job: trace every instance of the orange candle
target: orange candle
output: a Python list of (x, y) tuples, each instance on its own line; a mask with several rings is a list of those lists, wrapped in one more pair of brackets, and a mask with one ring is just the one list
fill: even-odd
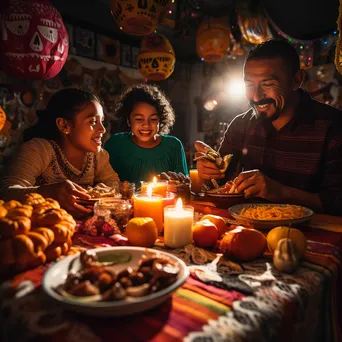
[(203, 184), (203, 180), (199, 177), (197, 169), (194, 169), (190, 170), (191, 187), (191, 191), (195, 193), (199, 193), (201, 192), (201, 188)]
[(152, 188), (148, 186), (147, 193), (143, 193), (134, 195), (134, 217), (151, 217), (155, 222), (157, 226), (159, 234), (163, 231), (163, 197), (159, 195), (152, 195)]
[(146, 192), (149, 185), (152, 185), (152, 193), (155, 194), (161, 195), (162, 197), (166, 197), (168, 182), (167, 180), (161, 180), (157, 181), (156, 177), (154, 177), (152, 182), (141, 182), (141, 192)]

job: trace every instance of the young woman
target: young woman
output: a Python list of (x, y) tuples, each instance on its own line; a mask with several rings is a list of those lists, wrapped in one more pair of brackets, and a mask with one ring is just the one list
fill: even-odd
[(121, 125), (124, 132), (115, 134), (105, 143), (105, 148), (108, 152), (110, 156), (110, 162), (112, 166), (118, 173), (120, 179), (135, 183), (138, 187), (141, 181), (148, 181), (154, 176), (160, 173), (169, 171), (178, 172), (188, 175), (188, 170), (184, 150), (181, 142), (175, 137), (167, 135), (175, 121), (175, 117), (174, 112), (169, 102), (160, 89), (155, 86), (144, 84), (131, 86), (122, 94), (117, 103), (115, 114)]
[(21, 145), (19, 152), (2, 181), (0, 192), (1, 197), (8, 199), (14, 199), (21, 200), (26, 192), (37, 192), (46, 197), (52, 197), (59, 201), (60, 205), (72, 214), (78, 216), (90, 211), (78, 203), (76, 199), (89, 199), (90, 197), (84, 189), (87, 185), (94, 186), (99, 183), (110, 185), (114, 181), (118, 181), (118, 176), (109, 163), (108, 153), (102, 149), (102, 137), (105, 132), (103, 124), (104, 115), (99, 99), (94, 95), (79, 89), (70, 88), (59, 91), (52, 96), (46, 109), (42, 111), (37, 111), (38, 123), (24, 132), (24, 139), (25, 143)]

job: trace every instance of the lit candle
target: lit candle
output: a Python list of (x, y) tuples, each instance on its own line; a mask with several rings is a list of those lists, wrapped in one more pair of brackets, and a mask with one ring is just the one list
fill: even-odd
[(154, 177), (152, 182), (148, 183), (149, 182), (141, 182), (142, 186), (141, 187), (141, 192), (146, 192), (149, 185), (152, 185), (152, 193), (155, 194), (162, 195), (160, 196), (166, 197), (167, 189), (168, 185), (168, 181), (166, 180), (159, 180), (157, 181), (156, 177)]
[(164, 208), (164, 241), (165, 245), (174, 248), (179, 248), (192, 243), (192, 228), (194, 212), (194, 208), (190, 206), (184, 206), (183, 208), (182, 200), (178, 199), (175, 206), (168, 206)]
[(147, 188), (147, 193), (143, 193), (134, 195), (134, 217), (152, 217), (155, 222), (157, 226), (159, 234), (163, 229), (163, 200), (162, 196), (158, 195), (152, 195), (152, 187), (150, 184)]
[(198, 171), (197, 169), (194, 169), (190, 170), (191, 187), (191, 191), (195, 193), (200, 193), (201, 191), (202, 183), (203, 185), (203, 181), (200, 177), (199, 179)]

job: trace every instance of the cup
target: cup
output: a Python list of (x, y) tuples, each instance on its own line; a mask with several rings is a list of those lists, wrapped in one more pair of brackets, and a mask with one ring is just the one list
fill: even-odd
[(201, 192), (201, 189), (204, 181), (200, 178), (198, 174), (198, 170), (196, 169), (191, 169), (190, 171), (191, 187), (191, 191), (196, 194)]

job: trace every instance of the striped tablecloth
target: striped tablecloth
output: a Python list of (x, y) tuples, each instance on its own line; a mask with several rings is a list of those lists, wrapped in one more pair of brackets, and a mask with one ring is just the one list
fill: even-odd
[[(266, 253), (263, 258), (242, 265), (244, 272), (239, 275), (220, 274), (222, 281), (218, 282), (203, 277), (203, 270), (207, 275), (216, 269), (206, 266), (196, 266), (191, 268), (191, 275), (183, 286), (166, 302), (150, 311), (127, 317), (102, 319), (82, 316), (65, 312), (44, 296), (40, 288), (42, 277), (49, 264), (21, 274), (0, 287), (0, 340), (9, 341), (174, 341), (283, 341), (340, 341), (339, 314), (341, 300), (340, 291), (340, 278), (342, 235), (337, 228), (326, 230), (314, 226), (303, 228), (308, 239), (309, 248), (299, 270), (293, 275), (281, 274), (273, 268), (270, 256)], [(76, 235), (74, 239), (88, 246), (116, 245), (113, 240), (102, 238), (92, 238)], [(202, 208), (194, 204), (199, 212)], [(219, 208), (217, 214), (224, 214)]]

